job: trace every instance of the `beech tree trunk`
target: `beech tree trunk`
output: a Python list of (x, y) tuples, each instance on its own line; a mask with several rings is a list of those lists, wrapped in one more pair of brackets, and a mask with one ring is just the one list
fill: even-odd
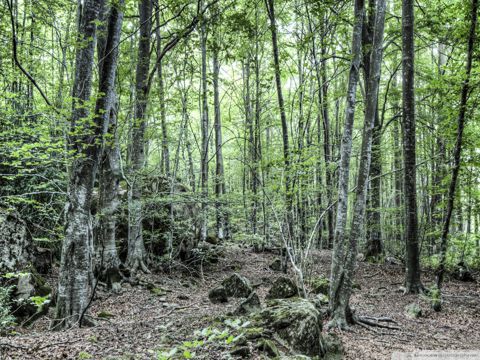
[(102, 115), (108, 124), (108, 131), (109, 137), (104, 146), (103, 154), (100, 165), (99, 184), (98, 223), (96, 247), (98, 258), (96, 272), (101, 279), (106, 282), (110, 288), (122, 278), (119, 270), (121, 263), (117, 252), (115, 232), (116, 228), (116, 214), (119, 203), (118, 194), (121, 176), (120, 161), (120, 152), (118, 142), (117, 128), (115, 83), (118, 52), (123, 16), (122, 8), (125, 0), (120, 0), (117, 6), (111, 6), (107, 22), (106, 36), (99, 37), (98, 51), (101, 60), (99, 64), (101, 82), (100, 87), (100, 92), (104, 93), (105, 104), (97, 103), (97, 111), (102, 111)]
[(151, 0), (142, 0), (139, 6), (139, 16), (140, 27), (137, 64), (136, 72), (134, 121), (132, 132), (132, 142), (130, 158), (131, 175), (128, 199), (129, 222), (128, 243), (127, 265), (131, 270), (134, 275), (139, 267), (145, 272), (149, 272), (146, 265), (147, 256), (143, 238), (142, 227), (143, 214), (142, 203), (142, 171), (145, 161), (145, 141), (146, 119), (148, 96), (148, 77), (150, 61), (150, 44), (152, 17), (152, 4)]
[(352, 37), (352, 61), (350, 69), (347, 93), (347, 105), (345, 115), (345, 122), (340, 151), (340, 162), (338, 180), (338, 194), (337, 215), (335, 231), (335, 239), (332, 257), (329, 306), (334, 318), (338, 316), (339, 326), (345, 326), (345, 305), (340, 309), (340, 304), (339, 291), (344, 280), (342, 275), (345, 257), (346, 248), (345, 239), (345, 230), (347, 218), (348, 198), (348, 188), (352, 142), (352, 136), (356, 99), (356, 91), (359, 77), (359, 73), (361, 61), (362, 29), (365, 10), (364, 7), (364, 0), (355, 0), (355, 8), (354, 12), (355, 20)]
[[(72, 96), (74, 100), (72, 105), (71, 126), (73, 134), (69, 139), (69, 146), (75, 155), (70, 173), (68, 196), (66, 211), (65, 237), (63, 242), (58, 287), (57, 304), (53, 329), (69, 328), (77, 324), (81, 326), (81, 320), (89, 302), (93, 277), (92, 267), (93, 253), (93, 236), (91, 210), (93, 188), (100, 157), (101, 144), (108, 121), (105, 122), (105, 116), (96, 114), (93, 126), (88, 119), (88, 106), (84, 106), (90, 99), (91, 93), (97, 23), (104, 9), (104, 1), (86, 0), (80, 8), (80, 15), (77, 41), (83, 45), (76, 50), (75, 73)], [(108, 99), (103, 96), (97, 103), (97, 108), (103, 109)]]
[(338, 261), (343, 260), (338, 275), (338, 279), (335, 279), (335, 286), (332, 290), (333, 299), (332, 304), (332, 319), (329, 326), (336, 326), (342, 328), (346, 328), (349, 321), (350, 313), (349, 305), (356, 261), (358, 243), (364, 232), (364, 225), (369, 176), (371, 160), (373, 129), (377, 108), (378, 94), (381, 71), (381, 65), (383, 57), (383, 45), (384, 29), (386, 6), (386, 0), (377, 0), (377, 6), (373, 39), (373, 49), (371, 55), (369, 73), (369, 78), (363, 135), (362, 142), (360, 163), (359, 165), (355, 195), (354, 210), (350, 232), (349, 241), (349, 247), (345, 255), (344, 259), (335, 259)]
[[(377, 101), (377, 107), (375, 111), (375, 121), (373, 131), (371, 164), (370, 169), (370, 190), (368, 202), (367, 217), (367, 226), (365, 255), (368, 259), (377, 257), (382, 254), (383, 249), (381, 227), (381, 215), (380, 211), (381, 203), (381, 174), (382, 168), (381, 159), (381, 141), (382, 129), (378, 112), (378, 98)], [(375, 15), (375, 0), (369, 0), (369, 10), (364, 22), (363, 33), (363, 48), (367, 50), (363, 55), (364, 77), (366, 89), (370, 82), (370, 61), (372, 50), (374, 30)], [(365, 98), (366, 105), (369, 98)]]

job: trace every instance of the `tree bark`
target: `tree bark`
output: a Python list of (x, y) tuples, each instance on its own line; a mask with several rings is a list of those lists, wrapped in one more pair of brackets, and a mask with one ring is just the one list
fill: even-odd
[(143, 214), (142, 197), (142, 171), (145, 161), (145, 141), (146, 119), (148, 96), (148, 77), (150, 61), (150, 41), (152, 22), (152, 4), (151, 0), (142, 0), (139, 5), (139, 16), (140, 26), (135, 86), (135, 99), (134, 120), (131, 139), (132, 143), (130, 159), (130, 169), (131, 175), (128, 199), (129, 223), (127, 265), (131, 270), (134, 275), (139, 267), (145, 272), (149, 272), (146, 263), (147, 256), (143, 238), (142, 227)]
[[(361, 61), (362, 28), (365, 9), (364, 8), (364, 0), (355, 0), (355, 8), (354, 12), (355, 20), (352, 37), (352, 49), (351, 54), (352, 60), (350, 70), (348, 87), (347, 92), (347, 104), (345, 116), (345, 122), (340, 151), (340, 163), (338, 179), (338, 196), (337, 215), (335, 231), (335, 239), (332, 257), (329, 306), (332, 314), (335, 314), (335, 310), (340, 306), (338, 292), (341, 287), (344, 280), (342, 274), (345, 256), (346, 247), (345, 240), (345, 230), (347, 218), (348, 194), (348, 188), (352, 142), (352, 134), (353, 128), (356, 98), (356, 92)], [(338, 312), (339, 321), (343, 322), (345, 317), (345, 313)], [(340, 323), (340, 327), (346, 324)]]
[(329, 326), (336, 326), (342, 328), (346, 328), (350, 315), (349, 303), (352, 286), (359, 240), (364, 232), (364, 224), (370, 167), (371, 160), (373, 129), (377, 109), (378, 95), (381, 71), (381, 66), (383, 55), (383, 44), (386, 4), (386, 0), (377, 0), (377, 6), (373, 39), (373, 48), (371, 56), (369, 73), (370, 73), (367, 89), (367, 98), (360, 162), (358, 172), (353, 215), (349, 239), (349, 248), (345, 255), (345, 259), (336, 259), (343, 260), (338, 277), (335, 281), (335, 286), (332, 290), (333, 299), (332, 304), (332, 318)]
[(420, 278), (418, 223), (416, 189), (416, 135), (415, 112), (414, 69), (414, 0), (403, 0), (402, 11), (402, 62), (403, 84), (403, 137), (404, 159), (404, 184), (406, 220), (405, 227), (406, 259), (406, 274), (405, 285), (407, 293), (419, 293), (423, 288)]
[(216, 160), (216, 173), (215, 184), (216, 206), (216, 232), (219, 240), (224, 240), (226, 236), (225, 210), (223, 204), (223, 197), (225, 193), (224, 173), (224, 169), (222, 147), (223, 146), (220, 102), (219, 87), (219, 79), (220, 65), (218, 57), (219, 47), (218, 35), (216, 33), (214, 40), (212, 59), (213, 61), (213, 76), (214, 98), (214, 117)]
[[(71, 121), (71, 127), (73, 135), (69, 138), (69, 146), (75, 155), (70, 173), (68, 197), (66, 208), (65, 238), (63, 242), (58, 287), (57, 304), (53, 329), (61, 329), (71, 327), (77, 324), (81, 326), (80, 322), (89, 302), (93, 277), (92, 269), (93, 247), (92, 218), (90, 212), (91, 208), (93, 188), (100, 157), (101, 144), (108, 121), (104, 122), (106, 116), (95, 116), (93, 127), (88, 120), (88, 106), (84, 106), (90, 99), (91, 94), (96, 32), (97, 28), (96, 23), (101, 17), (104, 5), (103, 1), (87, 0), (81, 9), (78, 30), (78, 41), (81, 45), (76, 51), (75, 75), (72, 94), (73, 99)], [(96, 106), (105, 109), (98, 103), (107, 101), (106, 97), (101, 97)]]
[[(286, 225), (285, 238), (289, 241), (293, 239), (293, 220), (292, 216), (293, 206), (293, 199), (291, 185), (290, 153), (289, 148), (289, 138), (287, 121), (284, 102), (281, 79), (281, 74), (277, 34), (276, 18), (274, 4), (274, 0), (265, 0), (268, 16), (270, 20), (270, 26), (272, 41), (275, 77), (277, 94), (282, 129), (283, 151), (284, 162), (285, 182), (286, 219)], [(284, 265), (284, 270), (286, 270), (286, 262)]]
[[(208, 230), (208, 161), (209, 139), (209, 125), (208, 102), (207, 67), (207, 41), (206, 24), (204, 19), (201, 20), (200, 35), (201, 57), (201, 83), (202, 91), (201, 95), (202, 99), (201, 120), (201, 185), (202, 207), (200, 237), (200, 241), (204, 242), (207, 238)], [(200, 7), (203, 9), (204, 4), (202, 0)]]
[[(382, 169), (381, 156), (381, 143), (382, 127), (378, 113), (378, 98), (375, 113), (375, 121), (373, 130), (372, 151), (370, 171), (370, 190), (367, 213), (367, 228), (365, 254), (366, 258), (375, 258), (382, 254), (383, 249), (381, 227), (381, 215), (380, 211), (381, 205), (381, 173)], [(369, 8), (368, 15), (364, 21), (363, 34), (363, 48), (367, 50), (363, 55), (364, 79), (368, 94), (368, 86), (370, 82), (370, 60), (372, 51), (375, 16), (375, 0), (369, 0)], [(364, 102), (368, 104), (368, 97)]]
[(468, 97), (470, 89), (470, 84), (475, 43), (478, 11), (478, 0), (472, 0), (471, 11), (471, 23), (468, 40), (467, 59), (465, 79), (462, 86), (459, 113), (457, 123), (457, 136), (454, 151), (454, 160), (452, 170), (452, 174), (447, 197), (447, 207), (442, 231), (441, 242), (440, 262), (436, 280), (437, 289), (441, 290), (444, 278), (445, 271), (448, 242), (449, 227), (454, 207), (455, 196), (457, 181), (460, 169), (463, 135), (465, 124), (465, 119)]
[(100, 92), (104, 94), (105, 103), (97, 102), (97, 113), (101, 111), (104, 118), (103, 122), (108, 124), (107, 132), (109, 136), (104, 145), (103, 155), (100, 163), (99, 186), (98, 225), (96, 244), (98, 259), (96, 263), (96, 274), (111, 287), (122, 278), (119, 272), (121, 263), (117, 251), (115, 238), (116, 222), (116, 214), (119, 203), (118, 196), (119, 184), (121, 177), (119, 144), (118, 143), (115, 90), (116, 69), (118, 57), (118, 49), (123, 19), (122, 9), (125, 0), (121, 0), (117, 6), (111, 6), (107, 22), (106, 36), (99, 38), (98, 51), (101, 60), (99, 65), (100, 73)]

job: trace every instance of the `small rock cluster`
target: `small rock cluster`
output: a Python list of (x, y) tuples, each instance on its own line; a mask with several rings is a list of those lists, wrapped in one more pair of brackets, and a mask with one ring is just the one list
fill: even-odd
[(337, 339), (328, 338), (322, 335), (322, 313), (319, 309), (322, 304), (316, 299), (312, 301), (299, 297), (299, 290), (296, 284), (289, 278), (281, 276), (274, 281), (267, 294), (265, 306), (263, 308), (258, 296), (251, 285), (248, 279), (238, 274), (233, 274), (209, 292), (209, 299), (214, 303), (226, 303), (230, 297), (244, 298), (231, 315), (238, 316), (245, 316), (249, 325), (244, 334), (242, 341), (238, 341), (230, 352), (233, 357), (250, 358), (252, 349), (259, 351), (269, 358), (290, 359), (321, 359), (328, 352), (341, 352), (341, 345)]

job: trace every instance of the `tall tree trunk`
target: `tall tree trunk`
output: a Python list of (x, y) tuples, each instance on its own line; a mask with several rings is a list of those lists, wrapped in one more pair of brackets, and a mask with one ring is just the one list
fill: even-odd
[(465, 79), (462, 86), (459, 113), (457, 123), (457, 136), (454, 151), (454, 158), (452, 170), (452, 174), (447, 197), (447, 207), (442, 231), (440, 261), (436, 282), (437, 288), (441, 290), (445, 273), (449, 228), (454, 206), (456, 188), (458, 176), (460, 169), (462, 147), (463, 135), (465, 124), (465, 116), (467, 108), (468, 97), (470, 90), (470, 84), (475, 43), (478, 11), (478, 0), (472, 0), (471, 11), (471, 22), (468, 40), (467, 59)]
[[(350, 69), (349, 80), (347, 92), (347, 105), (345, 115), (344, 131), (341, 144), (340, 153), (340, 163), (338, 179), (338, 194), (337, 215), (335, 231), (335, 239), (332, 257), (329, 306), (332, 314), (334, 314), (336, 309), (340, 307), (338, 293), (344, 281), (342, 275), (346, 250), (345, 237), (345, 230), (347, 218), (348, 194), (348, 188), (352, 142), (352, 136), (356, 99), (356, 92), (361, 61), (362, 30), (364, 14), (364, 0), (355, 0), (355, 8), (354, 12), (355, 20), (352, 37), (352, 61)], [(337, 317), (346, 317), (339, 311)]]
[(386, 0), (378, 0), (377, 5), (374, 31), (373, 38), (373, 47), (370, 64), (369, 75), (370, 73), (367, 89), (367, 98), (360, 162), (358, 170), (357, 183), (355, 195), (354, 210), (349, 239), (349, 248), (345, 255), (345, 259), (335, 259), (339, 262), (342, 261), (343, 263), (338, 274), (339, 279), (335, 279), (335, 286), (332, 290), (333, 299), (332, 304), (332, 318), (330, 326), (336, 326), (342, 328), (346, 328), (350, 315), (349, 303), (352, 286), (359, 240), (364, 232), (364, 224), (366, 204), (371, 158), (373, 128), (377, 111), (377, 107), (379, 87), (383, 54), (383, 44), (386, 4)]
[[(84, 45), (76, 51), (75, 75), (72, 96), (74, 100), (72, 105), (71, 128), (74, 135), (69, 138), (69, 145), (75, 156), (70, 173), (68, 197), (66, 211), (65, 238), (63, 242), (58, 287), (57, 304), (53, 328), (58, 329), (71, 327), (77, 324), (82, 325), (82, 317), (88, 306), (93, 278), (92, 270), (93, 242), (91, 208), (93, 187), (99, 162), (100, 153), (104, 130), (108, 123), (105, 119), (107, 115), (95, 115), (93, 127), (89, 125), (87, 103), (90, 99), (94, 61), (96, 30), (96, 23), (101, 17), (104, 5), (103, 1), (86, 0), (81, 12), (78, 30), (78, 42)], [(104, 109), (108, 99), (103, 96), (97, 102), (97, 108)]]
[[(286, 217), (286, 226), (285, 237), (287, 241), (291, 241), (293, 238), (293, 220), (292, 215), (293, 207), (293, 200), (291, 184), (290, 154), (289, 151), (289, 139), (287, 122), (283, 95), (281, 79), (281, 74), (278, 45), (276, 20), (274, 4), (274, 0), (265, 0), (268, 16), (270, 20), (270, 28), (271, 32), (275, 75), (277, 95), (281, 121), (282, 131), (285, 180)], [(284, 265), (284, 270), (286, 270), (286, 261)]]
[[(370, 171), (370, 186), (369, 207), (367, 210), (367, 227), (365, 257), (369, 258), (381, 255), (383, 249), (381, 229), (381, 217), (380, 213), (381, 201), (381, 173), (382, 167), (381, 160), (381, 136), (382, 132), (380, 120), (378, 113), (378, 98), (375, 113), (375, 122), (373, 130), (372, 151)], [(363, 53), (364, 76), (365, 84), (368, 94), (368, 85), (370, 82), (370, 61), (372, 50), (375, 16), (375, 0), (369, 0), (369, 12), (364, 22), (363, 33), (363, 48), (367, 50)], [(367, 97), (365, 103), (369, 102)]]
[(414, 77), (414, 0), (403, 0), (402, 13), (402, 43), (403, 47), (402, 51), (403, 95), (403, 137), (404, 159), (404, 184), (406, 220), (405, 229), (406, 255), (406, 278), (405, 285), (407, 293), (417, 293), (422, 290), (422, 286), (420, 278), (418, 223), (416, 189), (416, 139), (415, 104)]
[(145, 141), (146, 119), (148, 96), (148, 77), (150, 61), (150, 41), (152, 22), (152, 0), (142, 0), (139, 5), (139, 15), (140, 26), (137, 63), (135, 85), (135, 95), (134, 120), (131, 140), (130, 169), (131, 175), (128, 199), (129, 222), (128, 243), (127, 265), (131, 270), (134, 275), (139, 267), (145, 272), (149, 272), (146, 263), (147, 255), (143, 238), (142, 225), (143, 216), (142, 195), (142, 172), (145, 161)]
[[(201, 85), (202, 89), (201, 130), (201, 185), (202, 207), (200, 237), (201, 242), (207, 240), (208, 226), (208, 160), (209, 138), (209, 126), (208, 103), (207, 71), (207, 41), (206, 24), (204, 18), (201, 21), (200, 35), (201, 57)], [(200, 8), (203, 9), (204, 4), (202, 0)]]
[(107, 83), (100, 86), (100, 92), (105, 93), (106, 103), (102, 109), (99, 105), (99, 110), (106, 111), (104, 122), (108, 122), (108, 129), (109, 139), (105, 142), (103, 154), (100, 165), (99, 184), (98, 227), (96, 245), (99, 258), (96, 264), (96, 274), (111, 287), (122, 279), (119, 270), (121, 263), (117, 251), (115, 238), (116, 218), (116, 213), (119, 203), (118, 196), (119, 184), (121, 177), (120, 160), (120, 153), (118, 141), (115, 90), (116, 67), (118, 56), (118, 49), (123, 19), (122, 9), (125, 0), (121, 0), (116, 6), (111, 6), (107, 23), (106, 36), (99, 37), (98, 50), (100, 61), (99, 67), (100, 71), (100, 78)]
[[(161, 161), (163, 165), (162, 167), (162, 171), (168, 178), (170, 175), (170, 156), (168, 142), (168, 133), (166, 121), (165, 89), (164, 80), (164, 74), (163, 63), (161, 59), (157, 66), (157, 73), (159, 94), (160, 116), (161, 127), (162, 135), (162, 157)], [(155, 30), (156, 36), (157, 58), (159, 57), (162, 50), (161, 46), (162, 40), (160, 29), (160, 20), (159, 11), (155, 10)], [(158, 0), (157, 5), (158, 7)]]
[(215, 184), (216, 206), (216, 230), (218, 239), (223, 241), (226, 236), (225, 210), (223, 204), (223, 195), (225, 194), (224, 169), (222, 147), (223, 147), (222, 140), (222, 130), (220, 105), (219, 84), (219, 78), (220, 66), (218, 56), (219, 48), (218, 35), (215, 35), (212, 58), (213, 58), (213, 76), (214, 98), (214, 118), (215, 138), (216, 172)]

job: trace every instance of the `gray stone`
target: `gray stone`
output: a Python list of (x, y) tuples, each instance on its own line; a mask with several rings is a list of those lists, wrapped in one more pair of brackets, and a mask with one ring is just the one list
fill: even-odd
[(241, 302), (237, 308), (234, 313), (236, 315), (247, 315), (260, 309), (261, 305), (260, 300), (258, 296), (255, 292), (252, 292), (246, 299)]
[(223, 286), (217, 286), (209, 291), (208, 297), (212, 303), (224, 303), (228, 302), (228, 298), (226, 290)]
[(31, 255), (28, 249), (31, 249), (31, 242), (27, 234), (27, 228), (25, 223), (17, 213), (0, 210), (0, 272), (2, 274), (21, 270), (25, 268), (31, 259)]
[(291, 279), (284, 277), (279, 277), (273, 284), (268, 293), (267, 296), (268, 299), (275, 299), (288, 298), (293, 297), (298, 295), (298, 289), (295, 283)]
[(253, 289), (248, 279), (236, 273), (227, 278), (222, 282), (222, 285), (225, 289), (228, 297), (233, 297), (246, 298), (252, 293)]
[(311, 356), (324, 355), (324, 349), (321, 331), (322, 329), (322, 322), (319, 311), (315, 307), (313, 303), (303, 298), (293, 298), (289, 299), (280, 299), (272, 301), (268, 307), (259, 314), (263, 320), (265, 325), (271, 327), (280, 338), (287, 343), (290, 348), (301, 354)]

